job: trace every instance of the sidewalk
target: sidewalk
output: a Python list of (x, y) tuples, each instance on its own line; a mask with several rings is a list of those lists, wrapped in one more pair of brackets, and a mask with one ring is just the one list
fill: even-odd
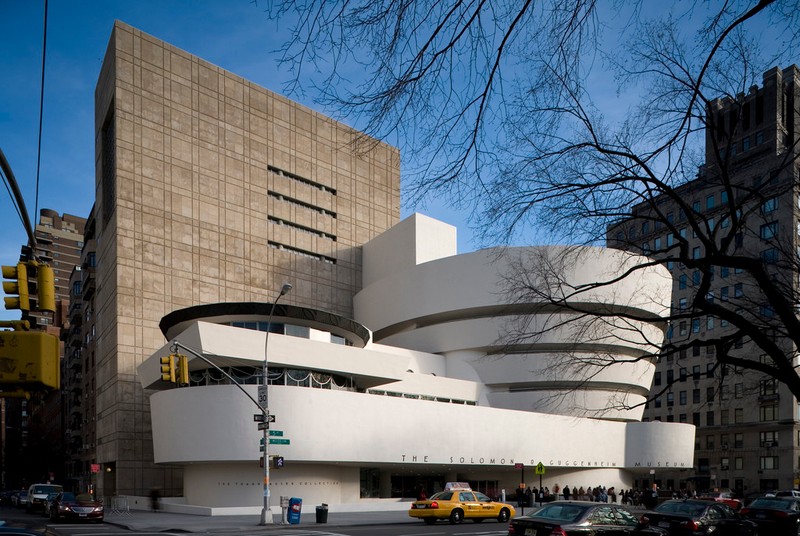
[(300, 524), (281, 524), (280, 516), (274, 516), (274, 524), (260, 527), (260, 515), (206, 516), (199, 516), (159, 511), (159, 512), (132, 510), (126, 514), (106, 513), (105, 523), (137, 531), (166, 531), (200, 533), (226, 531), (230, 532), (261, 530), (268, 531), (278, 529), (296, 528), (301, 529), (320, 529), (330, 526), (374, 525), (383, 524), (418, 523), (418, 521), (409, 517), (407, 511), (339, 512), (328, 512), (327, 524), (316, 524), (316, 510), (301, 514)]

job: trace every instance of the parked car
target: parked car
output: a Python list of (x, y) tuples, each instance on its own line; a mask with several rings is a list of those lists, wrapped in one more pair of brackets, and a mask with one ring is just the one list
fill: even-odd
[(710, 534), (717, 536), (753, 536), (757, 534), (757, 528), (756, 524), (739, 516), (732, 508), (721, 502), (705, 500), (693, 499), (689, 500), (670, 500), (663, 503), (654, 509), (646, 512), (640, 518), (643, 524), (666, 529), (670, 536), (690, 536)]
[(777, 497), (789, 497), (800, 498), (800, 491), (794, 490), (782, 490), (775, 493), (776, 498)]
[(509, 525), (509, 536), (586, 536), (600, 534), (635, 536), (662, 536), (668, 533), (663, 529), (643, 524), (628, 510), (618, 505), (583, 501), (556, 501), (545, 505), (530, 515), (514, 518)]
[(460, 524), (465, 518), (477, 523), (487, 519), (495, 519), (503, 524), (516, 514), (514, 507), (509, 504), (494, 501), (484, 494), (473, 490), (466, 486), (460, 487), (453, 486), (446, 490), (432, 495), (429, 499), (416, 501), (411, 506), (409, 516), (414, 518), (421, 519), (427, 524), (434, 524), (438, 519), (447, 520), (452, 524)]
[(52, 501), (50, 507), (50, 519), (55, 522), (65, 519), (95, 521), (102, 522), (104, 518), (104, 509), (102, 503), (96, 501), (92, 495), (87, 493), (77, 495), (71, 492), (60, 492)]
[(732, 491), (719, 491), (715, 492), (707, 492), (702, 494), (697, 497), (698, 500), (711, 500), (723, 503), (738, 511), (743, 505), (742, 501), (736, 497)]
[(44, 506), (49, 494), (63, 492), (63, 487), (59, 485), (41, 483), (39, 484), (34, 484), (29, 487), (27, 492), (28, 500), (26, 508), (28, 512), (32, 512), (36, 510), (44, 510)]
[(755, 499), (751, 504), (740, 511), (741, 516), (754, 522), (758, 527), (759, 534), (765, 536), (781, 536), (785, 535), (798, 536), (800, 532), (800, 498), (790, 497), (772, 497)]
[(743, 506), (745, 507), (751, 504), (755, 500), (760, 498), (771, 497), (776, 497), (775, 492), (755, 492), (746, 495), (743, 500)]
[(27, 506), (28, 498), (28, 490), (18, 490), (12, 497), (12, 503), (15, 507), (20, 508), (24, 508)]

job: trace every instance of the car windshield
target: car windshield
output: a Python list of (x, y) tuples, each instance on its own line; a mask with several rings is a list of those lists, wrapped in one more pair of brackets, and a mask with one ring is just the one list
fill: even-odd
[(476, 500), (483, 502), (490, 502), (493, 500), (484, 494), (479, 492), (474, 492), (474, 493)]
[(53, 492), (57, 493), (61, 491), (61, 486), (49, 485), (38, 485), (33, 487), (32, 493), (37, 494), (48, 494)]
[(586, 511), (587, 507), (574, 504), (551, 504), (546, 506), (545, 506), (536, 512), (527, 516), (533, 518), (544, 518), (557, 520), (567, 522), (574, 522), (581, 518)]
[(781, 510), (796, 510), (797, 501), (795, 500), (775, 498), (758, 498), (751, 503), (750, 508), (761, 508)]
[(707, 507), (706, 505), (700, 504), (681, 502), (665, 502), (655, 508), (656, 512), (671, 514), (676, 514), (685, 516), (696, 517), (701, 516), (703, 512)]
[(431, 500), (437, 499), (439, 500), (448, 501), (452, 499), (453, 493), (452, 491), (444, 491), (435, 494), (431, 496)]
[(75, 497), (74, 493), (68, 492), (64, 492), (61, 496), (61, 501), (74, 501)]

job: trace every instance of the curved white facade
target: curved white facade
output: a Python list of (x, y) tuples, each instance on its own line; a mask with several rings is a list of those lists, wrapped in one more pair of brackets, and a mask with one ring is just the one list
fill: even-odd
[[(282, 495), (303, 497), (305, 504), (328, 503), (333, 509), (391, 500), (397, 483), (413, 477), (438, 481), (473, 481), (512, 492), (522, 476), (514, 464), (547, 466), (544, 485), (603, 485), (626, 489), (652, 469), (692, 467), (694, 427), (686, 424), (637, 422), (653, 373), (649, 355), (664, 337), (658, 319), (671, 291), (670, 275), (657, 268), (581, 295), (575, 307), (603, 308), (609, 315), (600, 326), (580, 326), (568, 300), (560, 308), (505, 294), (502, 283), (523, 257), (562, 259), (573, 252), (558, 248), (525, 248), (452, 255), (455, 237), (444, 224), (415, 215), (364, 247), (364, 288), (354, 299), (356, 318), (380, 339), (361, 348), (271, 333), (269, 340), (270, 370), (305, 371), (348, 379), (347, 388), (312, 388), (288, 384), (270, 386), (270, 410), (289, 445), (272, 445), (269, 453), (285, 457), (286, 467), (271, 471), (271, 505)], [(260, 433), (252, 419), (257, 406), (234, 385), (193, 385), (187, 388), (161, 390), (151, 396), (155, 462), (183, 465), (186, 504), (218, 513), (257, 512), (262, 502), (262, 470), (258, 467)], [(258, 367), (264, 358), (264, 332), (196, 320), (174, 337), (221, 366)], [(585, 248), (561, 274), (571, 285), (609, 281), (638, 260), (621, 252)], [(510, 321), (552, 327), (544, 336), (509, 346), (499, 342)], [(168, 345), (138, 368), (145, 388), (161, 388), (158, 357), (168, 353)], [(375, 478), (375, 494), (364, 490), (366, 477)], [(208, 366), (195, 357), (189, 367), (198, 372)], [(243, 386), (255, 398), (257, 385)], [(276, 316), (275, 322), (293, 322)]]

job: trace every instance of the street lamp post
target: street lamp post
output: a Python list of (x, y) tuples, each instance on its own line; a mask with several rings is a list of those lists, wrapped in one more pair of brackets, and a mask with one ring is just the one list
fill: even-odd
[(268, 382), (268, 345), (269, 335), (271, 328), (271, 323), (276, 306), (281, 297), (288, 293), (292, 289), (292, 285), (288, 283), (284, 283), (281, 288), (278, 296), (272, 304), (266, 327), (263, 368), (262, 375), (263, 396), (259, 392), (259, 401), (261, 404), (263, 422), (266, 424), (263, 431), (263, 463), (264, 469), (263, 492), (263, 504), (260, 525), (272, 524), (273, 520), (269, 512), (269, 432), (268, 428), (269, 424), (268, 395), (267, 396)]

